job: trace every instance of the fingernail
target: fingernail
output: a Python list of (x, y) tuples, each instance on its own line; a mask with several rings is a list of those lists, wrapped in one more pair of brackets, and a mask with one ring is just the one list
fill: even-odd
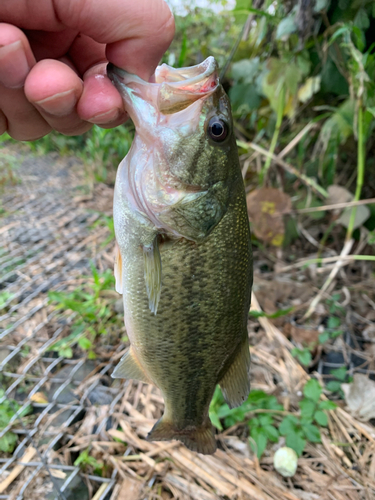
[(121, 111), (117, 108), (114, 108), (110, 110), (110, 111), (96, 115), (91, 118), (87, 120), (91, 123), (98, 124), (102, 124), (109, 123), (117, 119), (120, 115)]
[(30, 69), (22, 42), (20, 40), (8, 45), (0, 46), (0, 83), (9, 88), (21, 88), (24, 84), (26, 77), (30, 70)]
[(72, 89), (52, 96), (39, 101), (36, 101), (35, 104), (41, 107), (43, 111), (44, 111), (55, 116), (65, 116), (73, 112), (74, 109), (77, 102), (76, 90)]

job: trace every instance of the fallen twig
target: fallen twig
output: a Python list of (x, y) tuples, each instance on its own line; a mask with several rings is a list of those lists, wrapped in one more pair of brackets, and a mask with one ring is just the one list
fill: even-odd
[(317, 306), (323, 297), (324, 294), (336, 276), (342, 266), (344, 260), (343, 258), (347, 256), (350, 252), (354, 243), (353, 239), (347, 240), (338, 259), (335, 265), (324, 284), (319, 292), (316, 296), (312, 301), (308, 309), (303, 318), (304, 320), (309, 318), (314, 312)]
[[(25, 465), (20, 464), (15, 466), (6, 479), (0, 483), (0, 494), (4, 492), (9, 486), (22, 472), (25, 468)], [(25, 463), (30, 462), (37, 452), (37, 450), (33, 447), (28, 447), (25, 452), (20, 461)]]
[(320, 197), (324, 198), (328, 198), (328, 192), (323, 188), (313, 179), (301, 173), (295, 168), (280, 158), (280, 157), (269, 152), (257, 144), (250, 142), (237, 141), (238, 146), (242, 147), (246, 149), (250, 148), (254, 150), (271, 159), (280, 166), (293, 175), (299, 178), (303, 183), (307, 185), (317, 193)]

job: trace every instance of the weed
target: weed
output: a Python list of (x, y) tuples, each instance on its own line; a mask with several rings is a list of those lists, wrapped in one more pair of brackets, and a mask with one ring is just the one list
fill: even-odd
[[(84, 147), (79, 153), (80, 158), (88, 165), (90, 170), (94, 176), (95, 182), (104, 182), (108, 181), (113, 182), (115, 171), (119, 162), (125, 157), (130, 148), (134, 133), (133, 124), (126, 124), (113, 129), (103, 129), (97, 126), (93, 127), (87, 136)], [(108, 172), (111, 172), (112, 178), (109, 178)]]
[(287, 446), (295, 450), (298, 455), (301, 455), (308, 441), (312, 443), (321, 443), (320, 430), (318, 426), (325, 427), (328, 425), (328, 418), (325, 411), (336, 409), (336, 404), (330, 401), (324, 401), (318, 402), (322, 393), (322, 389), (318, 381), (314, 379), (310, 379), (305, 385), (303, 390), (304, 398), (299, 402), (300, 412), (300, 416), (290, 415), (285, 416), (280, 424), (279, 429), (280, 434), (285, 436)]
[[(5, 398), (5, 394), (4, 390), (0, 389), (0, 400), (4, 400), (0, 404), (0, 431), (6, 427), (9, 423), (11, 419), (19, 410), (21, 408), (16, 401)], [(0, 439), (0, 451), (4, 453), (12, 453), (16, 446), (18, 439), (17, 435), (9, 430)], [(28, 406), (18, 414), (22, 418), (29, 414), (32, 410), (32, 406)]]
[(325, 386), (328, 391), (333, 393), (337, 393), (342, 400), (344, 397), (344, 393), (341, 388), (341, 384), (345, 382), (350, 382), (354, 379), (349, 375), (348, 377), (347, 368), (343, 366), (337, 369), (330, 370), (330, 374), (334, 379), (327, 382), (326, 386)]
[(8, 302), (13, 298), (14, 294), (11, 293), (5, 290), (6, 291), (0, 292), (0, 309), (2, 309), (5, 305)]
[(106, 467), (104, 462), (98, 460), (90, 455), (90, 448), (85, 449), (87, 450), (82, 451), (74, 463), (75, 466), (78, 466), (86, 472), (90, 468), (93, 472), (95, 474), (102, 477), (105, 475), (105, 471)]
[(105, 247), (106, 246), (112, 241), (115, 239), (114, 222), (113, 217), (110, 217), (102, 213), (100, 213), (100, 217), (92, 224), (91, 229), (93, 229), (99, 226), (108, 228), (110, 234), (109, 235), (106, 239), (101, 245), (101, 247)]
[(220, 430), (227, 428), (242, 422), (246, 422), (249, 428), (249, 440), (250, 446), (260, 459), (269, 442), (277, 443), (281, 435), (285, 437), (287, 446), (295, 450), (297, 454), (301, 455), (308, 441), (314, 443), (321, 442), (320, 427), (327, 427), (328, 421), (326, 410), (333, 410), (337, 406), (331, 401), (319, 401), (323, 390), (317, 380), (311, 379), (305, 385), (303, 390), (304, 398), (299, 402), (300, 414), (293, 414), (285, 411), (282, 405), (278, 403), (276, 397), (257, 390), (251, 392), (246, 402), (238, 408), (230, 409), (226, 403), (219, 388), (217, 386), (210, 408), (210, 417), (214, 426)]
[(269, 319), (275, 319), (289, 314), (293, 311), (293, 307), (290, 307), (285, 309), (281, 309), (272, 314), (268, 314), (262, 311), (251, 311), (249, 312), (249, 316), (254, 318), (265, 317)]
[(107, 270), (101, 274), (91, 264), (92, 278), (87, 277), (87, 285), (82, 286), (69, 293), (65, 292), (50, 292), (49, 297), (52, 302), (56, 303), (58, 309), (75, 311), (76, 315), (71, 327), (71, 333), (66, 337), (54, 343), (49, 349), (57, 351), (59, 356), (69, 358), (73, 357), (73, 345), (78, 344), (80, 348), (88, 352), (88, 357), (93, 360), (96, 356), (94, 350), (94, 341), (98, 335), (106, 335), (108, 324), (117, 320), (108, 302), (103, 296), (104, 290), (113, 290), (114, 286), (114, 278), (112, 270)]
[[(343, 320), (341, 316), (345, 314), (345, 309), (337, 302), (340, 298), (340, 293), (331, 295), (333, 296), (326, 300), (329, 314), (327, 321), (326, 327), (322, 333), (318, 336), (318, 343), (322, 345), (323, 344), (338, 337), (343, 334), (343, 327), (342, 329)], [(308, 346), (301, 348), (294, 347), (291, 351), (291, 354), (304, 366), (308, 366), (312, 360), (312, 352), (316, 347), (316, 342)]]
[(311, 349), (308, 347), (301, 348), (294, 347), (291, 351), (292, 356), (293, 356), (298, 359), (298, 360), (303, 366), (307, 366), (311, 363), (312, 359)]

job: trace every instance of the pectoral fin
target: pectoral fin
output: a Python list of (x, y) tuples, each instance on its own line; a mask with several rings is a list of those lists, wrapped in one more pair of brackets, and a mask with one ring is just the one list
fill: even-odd
[(162, 265), (157, 236), (156, 236), (150, 246), (143, 246), (144, 258), (144, 275), (150, 310), (156, 315), (161, 293), (162, 279)]
[(232, 408), (239, 406), (246, 400), (249, 394), (250, 390), (249, 370), (250, 366), (250, 356), (248, 339), (246, 335), (246, 340), (242, 343), (241, 347), (234, 360), (219, 383), (225, 399), (229, 407)]
[(114, 269), (115, 283), (115, 288), (118, 293), (121, 294), (123, 293), (122, 276), (122, 259), (118, 243), (116, 240), (115, 247)]
[(129, 348), (119, 362), (112, 374), (112, 378), (119, 378), (134, 379), (139, 380), (146, 383), (151, 383), (150, 379), (148, 378), (143, 369), (139, 363), (132, 350), (132, 348)]

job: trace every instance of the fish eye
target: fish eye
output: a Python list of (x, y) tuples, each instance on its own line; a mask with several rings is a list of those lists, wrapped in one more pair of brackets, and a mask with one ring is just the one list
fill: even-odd
[(208, 127), (208, 133), (212, 140), (216, 142), (220, 142), (224, 141), (228, 134), (228, 128), (229, 128), (226, 122), (220, 118), (219, 118), (215, 116), (209, 120)]

